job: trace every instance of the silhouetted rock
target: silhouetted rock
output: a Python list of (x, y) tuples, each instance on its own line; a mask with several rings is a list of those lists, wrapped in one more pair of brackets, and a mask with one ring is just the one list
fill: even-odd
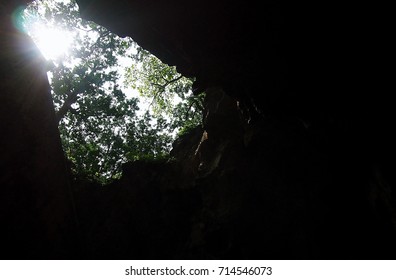
[(0, 258), (7, 259), (39, 259), (68, 258), (75, 255), (78, 249), (77, 228), (71, 194), (71, 190), (67, 177), (65, 162), (55, 118), (54, 109), (45, 68), (46, 63), (31, 39), (16, 28), (18, 17), (17, 11), (22, 3), (28, 1), (2, 1), (0, 8), (0, 141), (0, 219), (2, 228), (0, 238), (3, 244), (0, 251)]

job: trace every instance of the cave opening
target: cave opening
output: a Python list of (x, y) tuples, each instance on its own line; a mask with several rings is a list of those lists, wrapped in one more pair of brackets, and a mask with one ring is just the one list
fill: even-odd
[(195, 95), (191, 92), (194, 78), (187, 78), (178, 73), (176, 67), (167, 65), (128, 37), (120, 37), (103, 27), (93, 22), (84, 20), (80, 17), (78, 4), (73, 0), (43, 0), (31, 2), (22, 13), (24, 31), (29, 34), (47, 61), (47, 74), (51, 87), (51, 91), (64, 151), (71, 169), (75, 177), (105, 184), (121, 177), (123, 164), (129, 161), (144, 160), (170, 159), (169, 153), (175, 139), (201, 125), (203, 109), (203, 94)]
[[(120, 1), (78, 0), (83, 18), (102, 24), (119, 35), (133, 37), (147, 49), (188, 76), (195, 76), (194, 89), (205, 90), (204, 131), (186, 135), (171, 148), (176, 161), (134, 161), (140, 154), (128, 153), (132, 161), (123, 165), (122, 178), (104, 186), (78, 181), (71, 182), (65, 165), (53, 103), (65, 133), (69, 147), (78, 151), (79, 158), (72, 158), (93, 174), (103, 165), (101, 147), (115, 159), (120, 159), (109, 147), (94, 141), (101, 134), (109, 140), (110, 148), (138, 145), (140, 152), (152, 141), (161, 140), (138, 116), (140, 103), (125, 99), (127, 95), (117, 77), (117, 69), (107, 69), (108, 64), (120, 65), (112, 43), (123, 49), (123, 41), (87, 20), (85, 30), (96, 29), (103, 35), (74, 37), (87, 44), (73, 47), (82, 53), (76, 60), (78, 67), (69, 62), (44, 63), (30, 37), (16, 30), (8, 18), (18, 5), (30, 0), (6, 0), (7, 6), (0, 4), (0, 52), (1, 70), (0, 97), (1, 217), (5, 229), (0, 235), (10, 246), (0, 253), (9, 258), (28, 258), (177, 259), (250, 259), (387, 258), (395, 256), (395, 207), (393, 166), (388, 162), (394, 157), (393, 103), (383, 95), (357, 96), (340, 82), (340, 73), (349, 74), (351, 68), (339, 66), (350, 57), (342, 47), (338, 53), (333, 46), (343, 46), (336, 31), (332, 45), (324, 28), (334, 17), (333, 11), (323, 3), (321, 11), (329, 11), (321, 22), (300, 4), (282, 5), (275, 1), (263, 3), (219, 1)], [(141, 67), (129, 68), (128, 78), (137, 79), (140, 70), (157, 64), (142, 50), (131, 54), (149, 59)], [(53, 70), (52, 83), (63, 96), (52, 98), (45, 68)], [(59, 110), (65, 105), (69, 119), (67, 123)], [(104, 133), (104, 121), (117, 134)], [(83, 166), (90, 154), (96, 166)], [(65, 18), (61, 14), (48, 12), (48, 17)], [(142, 84), (135, 84), (137, 91), (147, 92)], [(128, 131), (129, 142), (124, 143), (123, 132)], [(338, 31), (346, 35), (350, 31), (342, 26)], [(129, 127), (123, 117), (125, 112), (131, 123)], [(164, 75), (159, 81), (174, 80)], [(120, 103), (121, 113), (115, 109)]]

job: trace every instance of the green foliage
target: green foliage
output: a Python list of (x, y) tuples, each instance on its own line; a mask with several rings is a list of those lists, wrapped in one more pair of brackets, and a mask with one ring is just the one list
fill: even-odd
[[(148, 111), (135, 123), (131, 123), (132, 127), (127, 126), (127, 142), (129, 146), (134, 148), (129, 150), (126, 155), (127, 161), (132, 161), (142, 159), (164, 158), (168, 156), (168, 152), (171, 146), (171, 142), (173, 141), (173, 137), (167, 132), (169, 125), (166, 120), (160, 117), (154, 120)], [(152, 125), (153, 121), (156, 124)]]
[[(79, 17), (78, 8), (74, 0), (67, 2), (57, 2), (48, 0), (32, 2), (25, 12), (26, 28), (29, 32), (29, 24), (34, 21), (68, 30), (74, 34), (74, 40), (70, 51), (62, 57), (50, 62), (49, 73), (54, 103), (64, 150), (71, 164), (73, 174), (77, 177), (87, 179), (105, 184), (121, 176), (121, 165), (127, 161), (167, 158), (176, 130), (181, 133), (201, 123), (202, 96), (192, 96), (191, 89), (192, 80), (181, 76), (175, 69), (164, 64), (157, 58), (139, 47), (130, 38), (120, 38), (97, 24), (83, 20)], [(151, 99), (151, 106), (143, 114), (139, 112), (139, 99), (127, 96), (119, 85), (121, 70), (119, 66), (119, 59), (134, 50), (138, 50), (130, 56), (135, 63), (126, 69), (126, 84), (140, 93), (141, 97)], [(177, 97), (182, 101), (176, 104), (173, 100)]]
[[(194, 79), (185, 77), (177, 72), (176, 67), (167, 65), (163, 63), (156, 57), (145, 50), (137, 46), (137, 53), (129, 56), (136, 62), (126, 69), (126, 84), (131, 87), (137, 90), (141, 96), (151, 100), (150, 105), (156, 117), (162, 116), (169, 120), (169, 127), (173, 130), (178, 130), (179, 133), (201, 124), (202, 120), (203, 102), (203, 94), (197, 96), (193, 95), (191, 90)], [(176, 98), (180, 102), (175, 102)]]

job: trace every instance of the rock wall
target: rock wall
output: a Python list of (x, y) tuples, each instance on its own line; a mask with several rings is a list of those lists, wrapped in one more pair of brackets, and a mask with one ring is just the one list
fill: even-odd
[(76, 221), (71, 198), (71, 191), (55, 118), (48, 80), (46, 74), (46, 63), (31, 39), (17, 29), (18, 23), (18, 10), (23, 1), (3, 1), (0, 7), (0, 147), (0, 215), (1, 230), (0, 237), (2, 244), (0, 252), (0, 259), (48, 259), (69, 258), (77, 250), (76, 227)]
[(339, 154), (329, 155), (316, 143), (322, 143), (299, 120), (268, 118), (252, 124), (246, 123), (235, 99), (227, 96), (222, 88), (208, 88), (205, 101), (206, 112), (203, 128), (197, 128), (174, 143), (171, 160), (156, 162), (136, 162), (125, 164), (122, 179), (104, 187), (80, 183), (75, 185), (75, 192), (84, 238), (86, 257), (96, 259), (316, 259), (385, 259), (394, 257), (394, 204), (391, 186), (377, 166), (374, 170), (375, 174), (360, 175), (339, 173), (347, 169), (347, 163), (338, 158)]
[[(156, 258), (165, 249), (157, 244), (169, 241), (173, 249), (167, 249), (165, 257), (240, 258), (335, 258), (339, 259), (354, 258), (394, 258), (395, 246), (395, 209), (393, 165), (389, 163), (395, 155), (394, 143), (395, 137), (391, 132), (393, 114), (389, 97), (379, 91), (362, 94), (373, 89), (363, 73), (369, 66), (361, 64), (363, 49), (354, 41), (360, 33), (354, 27), (353, 7), (339, 3), (330, 6), (325, 3), (290, 3), (286, 1), (179, 1), (102, 1), (78, 0), (82, 16), (103, 25), (121, 36), (130, 36), (140, 45), (159, 57), (164, 62), (175, 66), (183, 75), (196, 77), (195, 92), (208, 92), (204, 128), (176, 142), (173, 153), (181, 166), (176, 167), (165, 164), (161, 173), (143, 184), (144, 193), (131, 195), (137, 200), (141, 197), (148, 203), (138, 207), (133, 203), (129, 207), (137, 207), (131, 212), (152, 215), (147, 220), (173, 221), (169, 228), (161, 227), (154, 221), (155, 233), (146, 235), (153, 242), (139, 243), (143, 239), (135, 235), (130, 246), (132, 251), (135, 244), (146, 244), (151, 253), (123, 252), (128, 256), (144, 256)], [(135, 178), (139, 172), (132, 168), (126, 173), (130, 183), (119, 183), (126, 189), (142, 188)], [(147, 232), (137, 222), (130, 226), (134, 232)], [(179, 175), (167, 183), (160, 181), (175, 173)], [(169, 194), (169, 185), (178, 186), (179, 191)], [(177, 241), (165, 236), (174, 236), (172, 229), (177, 229)], [(154, 200), (158, 202), (154, 207), (148, 206)]]

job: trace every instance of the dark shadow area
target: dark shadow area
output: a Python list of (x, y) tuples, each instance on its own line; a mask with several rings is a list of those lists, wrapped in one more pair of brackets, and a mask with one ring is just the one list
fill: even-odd
[(12, 23), (12, 14), (21, 2), (8, 0), (1, 8), (0, 41), (0, 217), (3, 230), (0, 237), (4, 245), (1, 251), (1, 259), (395, 259), (395, 230), (396, 226), (394, 156), (393, 110), (390, 95), (373, 90), (359, 61), (354, 36), (350, 35), (351, 21), (349, 8), (344, 5), (342, 10), (321, 4), (303, 6), (299, 3), (247, 1), (243, 2), (215, 1), (100, 1), (78, 0), (82, 16), (98, 23), (121, 36), (129, 36), (146, 49), (187, 77), (196, 77), (195, 93), (206, 92), (203, 128), (197, 128), (173, 143), (172, 160), (134, 162), (123, 165), (123, 177), (110, 185), (99, 187), (91, 183), (70, 180), (62, 151), (49, 89), (42, 60), (30, 39), (18, 31)]

